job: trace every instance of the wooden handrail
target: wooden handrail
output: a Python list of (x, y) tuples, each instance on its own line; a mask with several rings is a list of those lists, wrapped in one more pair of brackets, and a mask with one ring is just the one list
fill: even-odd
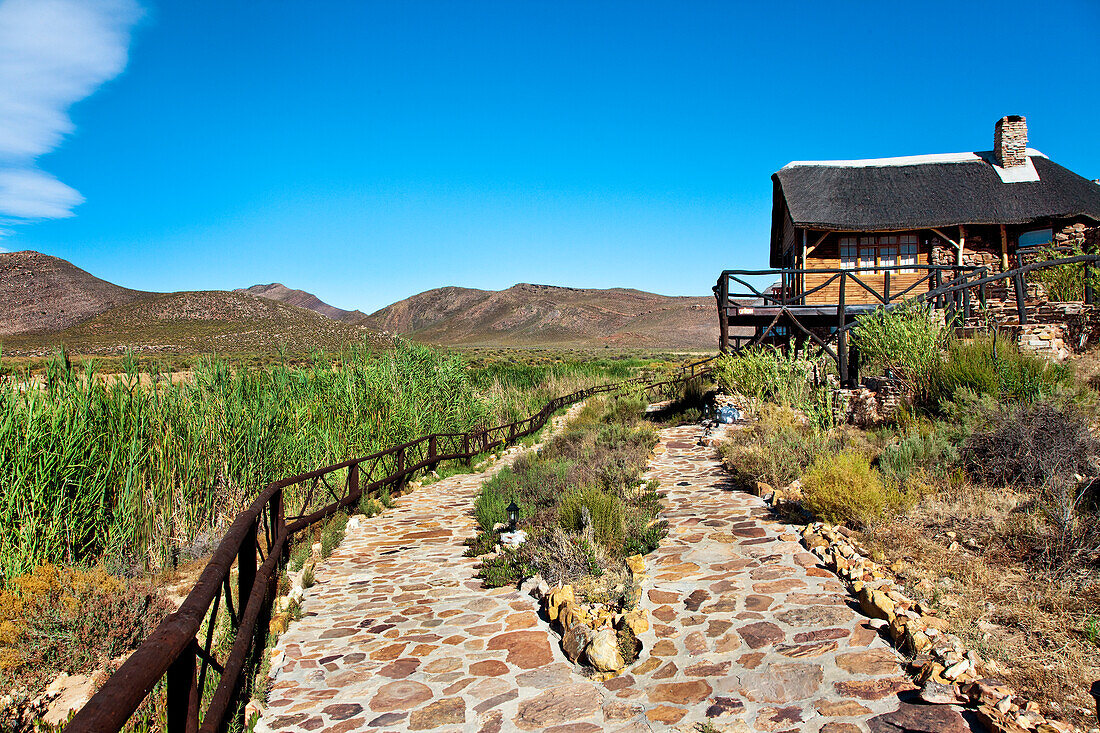
[[(681, 367), (678, 377), (648, 384), (641, 376), (592, 387), (550, 400), (538, 412), (526, 418), (503, 425), (457, 433), (434, 433), (370, 454), (272, 482), (234, 519), (193, 587), (176, 612), (167, 616), (65, 726), (66, 733), (108, 733), (120, 731), (159, 681), (168, 674), (168, 696), (175, 714), (167, 721), (168, 733), (200, 730), (204, 733), (226, 730), (237, 709), (245, 669), (264, 644), (277, 576), (293, 535), (386, 486), (397, 485), (416, 472), (445, 460), (468, 459), (539, 431), (557, 410), (591, 396), (641, 386), (647, 392), (709, 374), (711, 368), (700, 368), (717, 358), (719, 354)], [(197, 635), (214, 601), (229, 582), (232, 564), (239, 558), (250, 558), (248, 578), (237, 577), (241, 586), (236, 613), (238, 624), (230, 654), (224, 665), (220, 679), (199, 724), (202, 689), (198, 689), (193, 660), (197, 653), (211, 659), (210, 649), (199, 649)], [(346, 468), (350, 470), (344, 496), (287, 524), (283, 507), (283, 489), (317, 479)], [(426, 459), (403, 466), (410, 450), (425, 443), (435, 446), (441, 438), (462, 439), (463, 452), (438, 455), (429, 447)], [(398, 470), (360, 486), (359, 466), (396, 455)], [(257, 531), (266, 510), (274, 529), (262, 563), (256, 569)], [(216, 604), (208, 624), (214, 626), (217, 608)], [(492, 430), (503, 437), (489, 441)], [(177, 713), (183, 708), (188, 712), (181, 718)]]

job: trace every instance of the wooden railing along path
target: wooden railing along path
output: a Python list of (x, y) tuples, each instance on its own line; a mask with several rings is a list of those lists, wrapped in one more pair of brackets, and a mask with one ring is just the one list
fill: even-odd
[[(432, 434), (361, 458), (356, 458), (271, 483), (234, 519), (194, 586), (176, 612), (166, 617), (65, 727), (66, 733), (106, 733), (121, 731), (162, 678), (166, 683), (167, 733), (212, 733), (242, 726), (244, 682), (248, 673), (254, 672), (265, 645), (281, 565), (287, 560), (292, 536), (344, 509), (356, 505), (364, 494), (377, 495), (384, 487), (397, 491), (414, 473), (451, 460), (467, 460), (535, 433), (560, 409), (598, 394), (636, 389), (652, 395), (708, 373), (714, 356), (682, 367), (676, 377), (651, 383), (640, 377), (584, 389), (550, 401), (537, 413), (514, 423), (462, 433)], [(223, 605), (236, 632), (228, 656), (219, 662), (214, 631)], [(285, 498), (291, 486), (305, 495), (296, 514), (288, 515)], [(329, 500), (323, 507), (310, 511), (316, 495)], [(237, 564), (235, 604), (231, 570)], [(219, 676), (216, 683), (209, 677), (211, 669)]]

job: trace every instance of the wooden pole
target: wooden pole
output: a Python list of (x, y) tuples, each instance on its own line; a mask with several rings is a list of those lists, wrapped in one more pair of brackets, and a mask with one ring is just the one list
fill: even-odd
[(843, 328), (846, 320), (845, 285), (847, 279), (846, 272), (840, 277), (839, 290), (839, 302), (837, 308), (837, 353), (838, 369), (841, 385), (847, 387), (849, 379), (848, 363), (847, 333)]
[(718, 306), (720, 326), (720, 352), (724, 354), (729, 352), (728, 299), (728, 277), (724, 274), (720, 280), (718, 294)]
[(960, 224), (959, 227), (959, 239), (957, 251), (957, 257), (956, 264), (961, 267), (964, 263), (965, 235), (965, 230), (964, 225)]
[(1009, 268), (1008, 243), (1006, 229), (1005, 225), (1001, 224), (1000, 227), (1001, 247), (1002, 257), (1002, 271), (1007, 271)]
[(196, 733), (199, 727), (199, 693), (196, 676), (197, 641), (192, 640), (178, 658), (172, 663), (167, 672), (166, 729), (168, 733)]

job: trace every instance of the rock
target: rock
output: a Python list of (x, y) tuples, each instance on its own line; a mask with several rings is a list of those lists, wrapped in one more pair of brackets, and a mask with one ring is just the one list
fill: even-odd
[(610, 629), (604, 629), (594, 633), (585, 651), (588, 660), (597, 670), (607, 672), (618, 671), (625, 667), (625, 663), (619, 650), (617, 633)]
[(630, 630), (637, 636), (649, 630), (650, 626), (646, 609), (640, 607), (636, 607), (631, 611), (623, 615), (621, 624)]
[(557, 610), (558, 621), (562, 630), (567, 631), (573, 626), (579, 624), (585, 624), (591, 627), (596, 627), (599, 625), (591, 619), (584, 606), (581, 606), (571, 601), (567, 601), (560, 606)]
[(506, 662), (524, 669), (534, 669), (551, 663), (553, 657), (546, 631), (536, 629), (506, 632), (490, 639), (487, 645), (487, 650), (507, 650)]
[(579, 623), (569, 628), (562, 637), (562, 648), (564, 653), (569, 660), (573, 662), (577, 662), (590, 642), (593, 634), (592, 629), (585, 624)]
[(412, 711), (409, 721), (409, 730), (421, 730), (432, 729), (446, 724), (459, 725), (465, 723), (465, 701), (460, 697), (455, 697), (438, 700), (422, 708)]
[(587, 717), (600, 710), (603, 700), (595, 686), (587, 682), (582, 684), (565, 685), (548, 689), (536, 696), (520, 704), (514, 722), (516, 727), (525, 730), (539, 730)]
[(944, 684), (930, 679), (925, 682), (920, 691), (920, 698), (926, 702), (933, 704), (965, 704), (968, 700), (960, 695), (956, 686), (952, 684)]
[(567, 602), (575, 603), (575, 598), (573, 589), (571, 585), (564, 585), (551, 590), (547, 600), (547, 609), (549, 618), (552, 622), (558, 618), (559, 608)]
[(523, 530), (517, 530), (514, 532), (510, 532), (502, 533), (500, 536), (502, 546), (513, 549), (517, 548), (523, 544), (527, 538), (527, 533)]
[(953, 680), (957, 679), (971, 668), (971, 663), (968, 659), (964, 659), (952, 665), (944, 671), (943, 676), (948, 679)]
[(886, 594), (879, 590), (875, 590), (865, 586), (859, 593), (859, 600), (862, 612), (873, 618), (889, 621), (894, 617), (895, 604)]
[(628, 567), (633, 574), (640, 574), (645, 573), (646, 569), (644, 558), (639, 553), (625, 558), (625, 561)]
[(970, 733), (971, 729), (960, 713), (948, 706), (920, 706), (902, 702), (898, 710), (871, 718), (867, 723), (871, 733)]
[(540, 599), (546, 596), (550, 591), (549, 586), (539, 573), (529, 578), (520, 585), (520, 591)]
[(289, 623), (289, 614), (284, 612), (275, 614), (271, 619), (269, 623), (269, 629), (270, 633), (278, 635), (283, 633), (287, 630)]
[(756, 481), (752, 493), (757, 496), (761, 497), (774, 492), (774, 488), (765, 482), (760, 481)]

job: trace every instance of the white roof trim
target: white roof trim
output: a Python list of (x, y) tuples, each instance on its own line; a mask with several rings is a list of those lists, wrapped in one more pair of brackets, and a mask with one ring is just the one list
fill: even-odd
[[(839, 167), (884, 167), (918, 165), (936, 163), (959, 163), (980, 162), (992, 153), (961, 152), (959, 153), (933, 154), (924, 155), (852, 160), (798, 161), (793, 161), (784, 166), (784, 169), (802, 166)], [(1028, 156), (1046, 157), (1042, 152), (1032, 148), (1027, 148), (1026, 152)], [(1034, 172), (1034, 167), (1029, 160), (1027, 165), (1019, 168), (1030, 168)], [(1038, 180), (1037, 174), (1032, 174), (1036, 177), (1028, 180)]]

